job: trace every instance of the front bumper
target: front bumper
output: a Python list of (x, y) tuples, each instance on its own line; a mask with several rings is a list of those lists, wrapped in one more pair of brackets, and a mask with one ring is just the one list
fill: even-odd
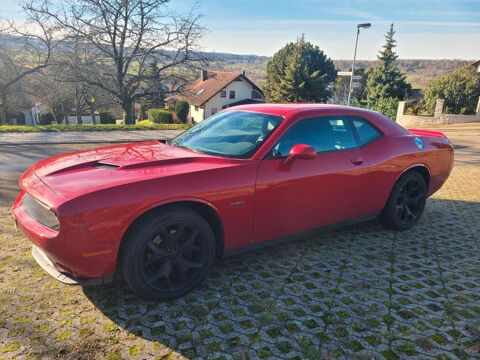
[(37, 246), (33, 245), (32, 248), (32, 256), (42, 268), (44, 270), (53, 277), (57, 280), (63, 283), (70, 285), (79, 285), (83, 286), (92, 285), (102, 285), (113, 281), (113, 276), (107, 277), (98, 278), (90, 279), (83, 279), (74, 277), (73, 275), (61, 272), (55, 268), (53, 264), (46, 254)]
[[(33, 243), (34, 247), (32, 254), (45, 271), (64, 283), (84, 285), (91, 284), (101, 284), (107, 282), (114, 276), (116, 269), (116, 253), (110, 243), (102, 243), (95, 241), (79, 216), (74, 209), (67, 205), (62, 205), (61, 218), (61, 225), (59, 230), (54, 230), (47, 227), (38, 222), (29, 215), (22, 206), (22, 198), (25, 194), (22, 192), (13, 205), (12, 212), (16, 227)], [(43, 194), (48, 194), (47, 189)]]

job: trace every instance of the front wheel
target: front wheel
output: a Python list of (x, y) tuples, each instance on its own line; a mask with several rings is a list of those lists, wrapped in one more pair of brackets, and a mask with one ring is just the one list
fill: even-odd
[(122, 274), (127, 283), (144, 299), (166, 301), (177, 298), (193, 290), (205, 277), (215, 258), (215, 240), (213, 231), (204, 218), (193, 210), (186, 208), (170, 208), (163, 211), (154, 212), (139, 220), (128, 233), (122, 245), (120, 262)]
[(393, 189), (386, 206), (379, 217), (380, 221), (387, 227), (397, 230), (405, 230), (414, 226), (419, 220), (423, 213), (425, 207), (427, 195), (427, 189), (425, 181), (422, 175), (417, 172), (409, 172), (404, 175), (398, 180)]

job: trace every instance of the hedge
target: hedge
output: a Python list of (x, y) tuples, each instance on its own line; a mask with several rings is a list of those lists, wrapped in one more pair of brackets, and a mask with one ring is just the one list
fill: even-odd
[(187, 119), (189, 111), (189, 106), (188, 102), (184, 101), (177, 101), (174, 109), (177, 116), (180, 121), (180, 122), (185, 123), (187, 122)]
[(102, 112), (101, 114), (100, 112), (100, 124), (115, 124), (116, 122), (116, 118), (110, 113), (106, 112)]
[(149, 109), (148, 112), (148, 119), (156, 123), (161, 124), (169, 124), (173, 123), (173, 119), (172, 112), (169, 111), (164, 109)]

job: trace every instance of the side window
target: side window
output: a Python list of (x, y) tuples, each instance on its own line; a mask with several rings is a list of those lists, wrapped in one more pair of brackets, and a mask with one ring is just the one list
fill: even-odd
[(370, 142), (375, 139), (381, 136), (381, 135), (378, 130), (377, 130), (365, 120), (358, 118), (353, 118), (353, 124), (357, 132), (360, 141), (360, 145), (363, 145)]
[(309, 145), (315, 148), (317, 152), (323, 152), (355, 148), (357, 145), (354, 135), (346, 119), (338, 118), (331, 118), (326, 117), (322, 118), (303, 120), (294, 125), (282, 138), (273, 149), (274, 156), (287, 156), (294, 145), (299, 144), (304, 144)]

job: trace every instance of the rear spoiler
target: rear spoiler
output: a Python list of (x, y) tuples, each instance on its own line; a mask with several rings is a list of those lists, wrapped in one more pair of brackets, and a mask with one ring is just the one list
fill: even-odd
[(413, 135), (421, 136), (426, 137), (436, 137), (447, 138), (445, 134), (439, 131), (428, 130), (420, 129), (407, 129), (407, 131)]

